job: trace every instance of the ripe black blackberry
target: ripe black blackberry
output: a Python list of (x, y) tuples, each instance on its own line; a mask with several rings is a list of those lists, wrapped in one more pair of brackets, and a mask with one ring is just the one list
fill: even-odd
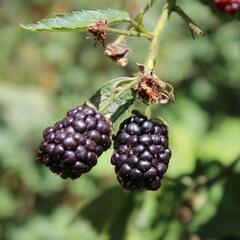
[(111, 146), (111, 142), (110, 137), (111, 129), (110, 125), (102, 114), (86, 104), (75, 108), (69, 111), (64, 119), (58, 122), (53, 126), (45, 129), (43, 133), (43, 140), (40, 145), (37, 156), (41, 163), (48, 167), (53, 172), (59, 175), (63, 178), (69, 178), (74, 179), (79, 177), (84, 173), (90, 171), (92, 167), (96, 165), (98, 156), (99, 156)]
[(152, 120), (148, 120), (145, 116), (137, 114), (125, 120), (120, 126), (120, 130), (114, 138), (114, 152), (111, 159), (111, 163), (115, 166), (115, 170), (118, 180), (123, 187), (128, 190), (156, 190), (160, 187), (162, 178), (168, 167), (169, 160), (171, 156), (171, 151), (168, 146), (168, 130), (165, 124)]

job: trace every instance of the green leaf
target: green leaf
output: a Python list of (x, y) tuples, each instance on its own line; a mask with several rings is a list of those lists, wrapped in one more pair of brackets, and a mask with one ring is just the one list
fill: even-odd
[(125, 200), (121, 202), (121, 206), (118, 212), (116, 213), (114, 218), (110, 225), (109, 233), (110, 237), (110, 239), (115, 240), (119, 240), (126, 239), (128, 223), (129, 223), (129, 220), (135, 208), (135, 200), (134, 196), (136, 196), (136, 194), (134, 193), (127, 193), (126, 199), (123, 199)]
[(136, 78), (124, 78), (120, 78), (110, 81), (105, 84), (94, 94), (90, 100), (90, 102), (94, 104), (97, 108), (99, 110), (110, 116), (112, 121), (114, 124), (114, 130), (116, 131), (123, 119), (127, 118), (131, 113), (136, 97), (136, 94), (130, 89), (135, 83)]
[(128, 233), (128, 237), (123, 239), (132, 240), (141, 240), (150, 239), (148, 240), (168, 239), (172, 240), (179, 239), (187, 239), (181, 237), (182, 231), (183, 229), (181, 224), (177, 217), (177, 213), (182, 204), (181, 200), (181, 196), (184, 194), (185, 188), (180, 181), (177, 181), (173, 184), (163, 180), (163, 184), (160, 190), (155, 192), (147, 192), (141, 193), (142, 201), (139, 201), (136, 209), (129, 222)]
[[(240, 176), (238, 173), (234, 173), (234, 174), (228, 177), (225, 182), (221, 200), (218, 204), (216, 213), (209, 221), (204, 223), (200, 228), (198, 233), (201, 239), (228, 239), (240, 239), (239, 222), (240, 209), (239, 206), (240, 197), (238, 184), (240, 180)], [(224, 221), (220, 221), (220, 219), (224, 219)]]
[(161, 116), (164, 118), (169, 126), (169, 135), (170, 147), (172, 150), (172, 157), (169, 164), (169, 168), (166, 175), (173, 177), (179, 176), (183, 174), (187, 174), (192, 172), (194, 168), (199, 151), (201, 143), (198, 139), (205, 139), (205, 135), (207, 127), (208, 121), (208, 117), (198, 104), (180, 95), (179, 94), (176, 104), (172, 104), (163, 109)]
[(0, 191), (0, 196), (1, 200), (0, 205), (0, 214), (1, 218), (6, 217), (14, 216), (19, 207), (19, 204), (15, 197), (12, 193), (12, 192), (8, 190), (8, 189), (3, 186), (1, 186)]
[[(112, 116), (112, 121), (114, 124), (114, 130), (117, 131), (118, 131), (120, 125), (123, 120), (127, 118), (131, 115), (134, 105), (135, 97), (136, 97), (135, 93), (131, 92), (132, 93), (128, 93), (124, 96), (122, 96), (126, 98), (122, 99), (124, 98), (119, 98), (117, 102), (116, 100), (116, 103), (119, 104), (119, 108), (117, 110)], [(121, 103), (122, 101), (122, 105), (120, 105)], [(124, 102), (126, 103), (123, 103)]]
[(217, 125), (215, 127), (205, 138), (203, 142), (199, 152), (201, 158), (206, 160), (217, 159), (220, 161), (224, 164), (229, 164), (229, 161), (231, 161), (239, 154), (240, 150), (239, 140), (240, 132), (240, 120), (237, 118), (226, 118), (221, 122)]
[(89, 25), (97, 21), (102, 20), (107, 20), (109, 25), (130, 21), (130, 18), (128, 13), (124, 11), (118, 10), (109, 9), (105, 10), (101, 10), (93, 11), (91, 10), (75, 11), (71, 13), (61, 14), (56, 15), (55, 18), (45, 19), (32, 24), (19, 24), (23, 29), (31, 31), (45, 31), (49, 32), (56, 31), (77, 31), (82, 32), (87, 31)]
[[(86, 204), (79, 212), (74, 221), (76, 221), (79, 217), (88, 220), (95, 229), (99, 232), (101, 232), (109, 228), (109, 227), (113, 228), (114, 223), (115, 219), (118, 214), (123, 211), (122, 206), (129, 201), (130, 194), (125, 192), (119, 187), (114, 186), (114, 187), (109, 188), (94, 199)], [(110, 209), (107, 212), (106, 209)]]

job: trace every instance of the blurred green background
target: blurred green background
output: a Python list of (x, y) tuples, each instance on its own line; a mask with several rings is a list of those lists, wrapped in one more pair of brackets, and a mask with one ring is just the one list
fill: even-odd
[[(128, 44), (133, 49), (129, 57), (129, 66), (125, 69), (121, 69), (103, 55), (104, 49), (100, 45), (95, 48), (91, 39), (86, 39), (87, 34), (71, 33), (31, 33), (22, 31), (15, 23), (20, 22), (25, 23), (52, 16), (54, 12), (68, 12), (73, 10), (113, 8), (127, 10), (134, 16), (148, 2), (133, 0), (129, 1), (105, 0), (101, 1), (71, 0), (67, 1), (59, 0), (0, 0), (0, 203), (0, 240), (59, 240), (126, 239), (133, 240), (222, 239), (229, 240), (240, 239), (240, 167), (236, 164), (231, 168), (227, 167), (236, 159), (240, 152), (240, 22), (214, 9), (210, 1), (179, 1), (179, 5), (208, 33), (205, 37), (193, 40), (188, 29), (182, 20), (174, 13), (171, 18), (161, 44), (156, 70), (161, 79), (169, 82), (175, 87), (176, 103), (165, 106), (154, 106), (153, 116), (162, 116), (170, 126), (170, 143), (173, 153), (169, 168), (160, 190), (155, 192), (129, 193), (120, 188), (116, 180), (110, 161), (111, 150), (103, 155), (94, 169), (89, 173), (74, 181), (62, 179), (54, 175), (35, 160), (35, 153), (41, 138), (42, 129), (62, 118), (67, 110), (84, 102), (105, 82), (114, 78), (129, 75), (137, 71), (135, 63), (143, 63), (147, 53), (148, 41), (143, 39), (129, 39)], [(159, 15), (163, 1), (160, 0), (146, 16), (145, 23), (148, 28), (152, 29)], [(109, 42), (114, 38), (110, 35)]]

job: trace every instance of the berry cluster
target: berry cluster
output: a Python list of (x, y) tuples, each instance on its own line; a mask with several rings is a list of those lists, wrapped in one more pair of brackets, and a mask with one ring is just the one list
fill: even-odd
[(215, 5), (219, 8), (228, 13), (232, 15), (235, 15), (238, 9), (240, 9), (240, 0), (215, 0)]
[(90, 171), (92, 167), (96, 165), (98, 156), (99, 156), (111, 146), (111, 142), (110, 137), (111, 129), (110, 125), (102, 114), (86, 104), (85, 104), (69, 111), (64, 119), (58, 122), (52, 127), (46, 128), (43, 133), (43, 140), (40, 145), (38, 152), (38, 158), (41, 162), (43, 164), (50, 168), (51, 171), (59, 175), (63, 178), (69, 178), (74, 179), (79, 177), (84, 173)]
[(165, 124), (150, 120), (149, 120), (144, 116), (138, 114), (127, 119), (120, 125), (120, 130), (114, 138), (114, 152), (111, 159), (111, 163), (115, 166), (115, 170), (118, 180), (123, 187), (128, 190), (156, 190), (160, 187), (162, 178), (168, 167), (168, 163), (172, 153), (168, 147), (168, 130)]
[[(57, 174), (64, 178), (69, 178), (74, 179), (91, 170), (91, 168), (97, 164), (97, 158), (111, 146), (110, 133), (111, 135), (111, 127), (109, 123), (102, 114), (98, 112), (87, 104), (71, 109), (64, 118), (53, 126), (45, 129), (43, 133), (43, 140), (39, 147), (37, 156), (41, 163), (48, 167), (52, 172)], [(168, 146), (168, 130), (166, 125), (161, 122), (149, 119), (138, 113), (135, 114), (121, 123), (119, 132), (113, 137), (114, 143), (114, 152), (111, 159), (111, 163), (115, 166), (115, 170), (118, 180), (123, 187), (128, 190), (156, 190), (160, 187), (162, 178), (168, 167), (169, 160), (171, 156), (171, 151)]]

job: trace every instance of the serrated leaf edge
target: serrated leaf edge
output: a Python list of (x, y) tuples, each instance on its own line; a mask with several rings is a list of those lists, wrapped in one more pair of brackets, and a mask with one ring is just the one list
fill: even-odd
[[(108, 24), (111, 25), (123, 22), (127, 22), (131, 21), (129, 14), (127, 12), (120, 10), (108, 9), (104, 10), (102, 9), (100, 10), (90, 10), (74, 11), (70, 13), (55, 13), (55, 17), (53, 18), (44, 19), (40, 20), (35, 23), (26, 24), (18, 23), (18, 24), (22, 29), (34, 32), (38, 32), (65, 31), (87, 31), (89, 24), (89, 23), (85, 24), (84, 26), (78, 27), (76, 24), (76, 19), (79, 19), (79, 14), (82, 14), (81, 18), (85, 15), (89, 15), (98, 13), (102, 13), (105, 17), (94, 19), (93, 22), (97, 20), (102, 20), (104, 19), (109, 20), (108, 18), (112, 16), (110, 13), (108, 17), (107, 15), (108, 12), (118, 12), (123, 14), (127, 14), (125, 19), (119, 19), (108, 21)], [(69, 26), (69, 22), (73, 21), (73, 26), (69, 27), (64, 27), (62, 21), (67, 21)], [(59, 26), (48, 26), (48, 25), (44, 23), (55, 22), (56, 22), (56, 24), (56, 25), (59, 24)], [(70, 19), (65, 20), (64, 17), (68, 17)], [(61, 23), (57, 23), (59, 21), (61, 21)], [(75, 23), (75, 28), (74, 26)]]

